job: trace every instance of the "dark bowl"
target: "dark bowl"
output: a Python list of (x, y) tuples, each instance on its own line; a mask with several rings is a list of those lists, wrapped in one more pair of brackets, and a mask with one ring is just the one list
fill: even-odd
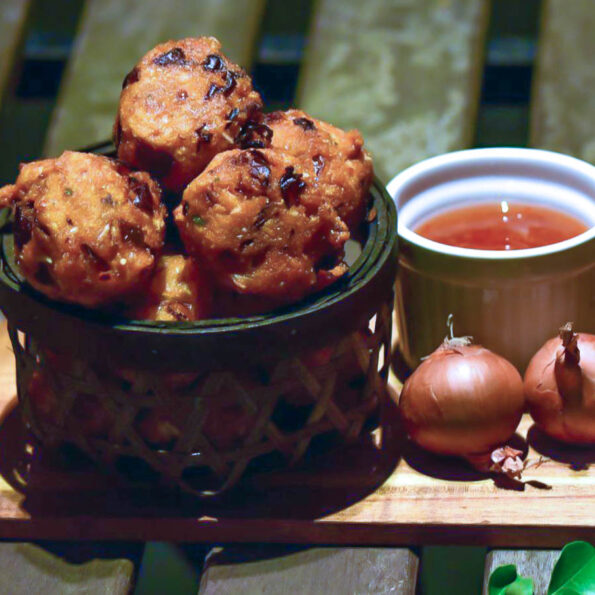
[(187, 323), (179, 322), (131, 321), (115, 315), (50, 300), (27, 285), (19, 274), (14, 258), (13, 237), (9, 231), (2, 232), (0, 262), (0, 307), (11, 325), (36, 337), (43, 337), (46, 346), (59, 352), (86, 353), (88, 358), (98, 362), (116, 362), (120, 365), (148, 369), (167, 369), (173, 364), (176, 370), (208, 370), (222, 361), (262, 359), (268, 355), (277, 357), (328, 344), (340, 336), (362, 327), (392, 290), (397, 268), (397, 223), (394, 203), (379, 181), (375, 180), (371, 189), (371, 204), (376, 216), (366, 224), (366, 237), (361, 246), (361, 252), (346, 274), (328, 289), (288, 307), (264, 314), (240, 318), (224, 318)]

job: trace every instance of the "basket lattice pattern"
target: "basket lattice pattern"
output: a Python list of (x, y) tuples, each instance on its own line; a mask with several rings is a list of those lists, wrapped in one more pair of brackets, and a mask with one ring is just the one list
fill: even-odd
[(99, 370), (82, 358), (59, 356), (43, 348), (36, 339), (9, 327), (16, 359), (18, 393), (25, 421), (42, 443), (48, 445), (73, 443), (102, 466), (122, 470), (122, 461), (147, 469), (162, 482), (202, 496), (213, 495), (231, 487), (250, 467), (271, 453), (281, 454), (286, 464), (295, 463), (305, 454), (315, 436), (333, 431), (346, 440), (359, 436), (367, 420), (376, 413), (386, 393), (390, 351), (392, 299), (385, 302), (370, 321), (370, 328), (347, 335), (333, 345), (304, 354), (273, 362), (257, 369), (217, 369), (202, 375), (158, 373), (126, 369)]

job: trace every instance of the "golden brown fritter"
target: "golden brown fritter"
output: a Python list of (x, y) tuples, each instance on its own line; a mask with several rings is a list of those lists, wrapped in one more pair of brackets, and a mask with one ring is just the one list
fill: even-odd
[(217, 153), (230, 149), (250, 137), (249, 125), (242, 134), (242, 127), (262, 108), (262, 101), (245, 72), (222, 54), (219, 41), (211, 37), (199, 37), (166, 42), (149, 51), (125, 78), (114, 133), (119, 158), (132, 166), (148, 171), (159, 179), (165, 189), (178, 192), (200, 173)]
[(160, 257), (147, 292), (139, 303), (134, 305), (128, 312), (130, 318), (161, 321), (191, 321), (205, 319), (211, 315), (212, 307), (212, 289), (210, 280), (193, 259), (187, 257), (181, 254), (168, 254)]
[(174, 215), (187, 251), (201, 260), (212, 271), (215, 281), (220, 285), (244, 294), (266, 297), (285, 303), (297, 300), (317, 288), (319, 269), (331, 269), (337, 264), (349, 235), (347, 228), (330, 205), (319, 201), (313, 195), (319, 189), (312, 184), (312, 173), (301, 169), (299, 161), (284, 153), (271, 150), (231, 150), (216, 156), (205, 171), (188, 186)]
[(272, 139), (270, 147), (294, 156), (304, 163), (309, 163), (314, 175), (311, 182), (316, 191), (311, 193), (312, 199), (321, 202), (326, 201), (335, 207), (340, 216), (350, 229), (355, 229), (364, 218), (369, 196), (369, 190), (373, 176), (373, 169), (371, 157), (363, 148), (364, 143), (361, 135), (356, 129), (346, 132), (327, 123), (316, 119), (299, 110), (292, 109), (285, 112), (273, 112), (264, 116), (262, 123), (272, 131)]
[(145, 172), (133, 172), (116, 161), (97, 155), (67, 151), (58, 158), (29, 163), (22, 167), (15, 185), (1, 193), (5, 207), (9, 202), (14, 210), (14, 239), (17, 262), (23, 275), (32, 286), (51, 298), (90, 307), (110, 305), (124, 300), (148, 281), (163, 243), (165, 228), (165, 210), (160, 201), (161, 193), (155, 181)]

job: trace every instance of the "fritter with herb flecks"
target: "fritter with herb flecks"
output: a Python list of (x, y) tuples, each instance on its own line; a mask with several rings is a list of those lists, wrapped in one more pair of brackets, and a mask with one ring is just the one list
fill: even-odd
[(294, 156), (304, 162), (310, 162), (314, 171), (314, 175), (311, 184), (317, 190), (310, 193), (311, 200), (321, 203), (326, 201), (333, 206), (350, 229), (355, 229), (364, 218), (373, 176), (373, 167), (371, 157), (363, 148), (364, 142), (358, 130), (344, 131), (323, 121), (318, 120), (299, 110), (292, 109), (285, 112), (275, 112), (265, 115), (262, 122), (272, 133), (271, 147)]
[(16, 259), (22, 274), (33, 287), (53, 299), (92, 307), (105, 306), (124, 301), (148, 282), (164, 240), (165, 226), (165, 209), (161, 202), (161, 192), (158, 185), (147, 173), (132, 171), (118, 162), (99, 155), (66, 151), (58, 158), (33, 162), (22, 166), (16, 183), (0, 192), (1, 206), (11, 206), (14, 211), (14, 238)]
[(285, 153), (271, 150), (248, 149), (228, 151), (216, 156), (205, 171), (186, 188), (181, 203), (174, 212), (175, 220), (187, 251), (208, 266), (219, 285), (243, 294), (271, 298), (281, 303), (292, 302), (317, 289), (321, 271), (333, 270), (337, 273), (349, 231), (331, 206), (314, 198), (312, 194), (320, 191), (312, 182), (314, 174), (310, 164), (305, 164)]
[(263, 104), (260, 95), (253, 89), (250, 77), (239, 67), (222, 54), (219, 41), (211, 37), (199, 37), (167, 42), (159, 45), (147, 53), (124, 79), (114, 133), (119, 158), (130, 165), (146, 170), (159, 179), (165, 189), (176, 192), (181, 190), (200, 173), (217, 153), (251, 142), (257, 125), (248, 122), (257, 116)]

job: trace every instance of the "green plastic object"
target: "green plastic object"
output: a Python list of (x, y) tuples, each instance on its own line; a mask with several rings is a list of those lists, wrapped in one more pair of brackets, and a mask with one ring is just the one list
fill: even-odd
[(587, 542), (578, 541), (567, 544), (564, 548), (554, 568), (548, 589), (548, 595), (595, 595), (595, 547)]
[(493, 571), (489, 579), (488, 592), (489, 595), (534, 595), (534, 584), (532, 578), (523, 577), (518, 574), (515, 564), (506, 565), (500, 566)]

